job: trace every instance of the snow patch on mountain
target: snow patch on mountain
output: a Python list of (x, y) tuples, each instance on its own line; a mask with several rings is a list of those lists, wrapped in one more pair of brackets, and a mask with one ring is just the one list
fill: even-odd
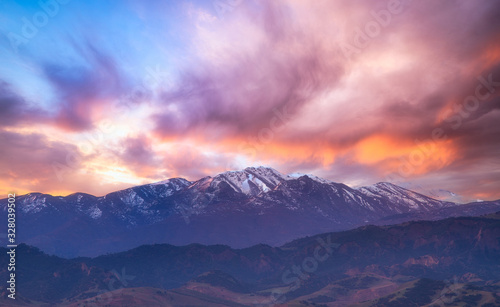
[(299, 173), (295, 172), (297, 173), (292, 173), (288, 175), (288, 177), (296, 179), (297, 178), (299, 178), (303, 176), (306, 176), (314, 180), (315, 181), (325, 184), (331, 184), (335, 182), (326, 179), (315, 176), (316, 175), (308, 174)]
[(41, 211), (45, 208), (47, 207), (46, 201), (46, 197), (40, 195), (34, 194), (28, 194), (25, 198), (21, 200), (21, 210), (25, 213), (36, 213)]
[(235, 191), (249, 195), (257, 195), (261, 193), (265, 193), (270, 191), (273, 189), (283, 181), (290, 178), (271, 168), (261, 167), (249, 167), (241, 171), (229, 171), (221, 173), (215, 176), (211, 186), (215, 187), (222, 181), (223, 181), (230, 185)]
[(102, 215), (102, 210), (101, 210), (96, 206), (97, 207), (92, 207), (88, 212), (88, 214), (91, 218), (96, 219), (100, 218)]
[(129, 190), (125, 190), (123, 194), (122, 192), (119, 199), (127, 205), (132, 207), (135, 206), (139, 206), (143, 204), (144, 203), (144, 199), (139, 196), (138, 195), (133, 189), (127, 189)]
[(153, 186), (162, 185), (168, 185), (171, 181), (171, 179), (166, 179), (168, 180), (165, 180), (149, 184), (149, 185)]
[(241, 188), (242, 186), (242, 190), (245, 194), (249, 194), (250, 193), (250, 189), (249, 182), (248, 184), (249, 179), (245, 179), (242, 183)]

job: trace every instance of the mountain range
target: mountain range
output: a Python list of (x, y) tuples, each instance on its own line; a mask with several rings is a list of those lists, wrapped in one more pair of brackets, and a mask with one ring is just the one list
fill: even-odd
[[(127, 250), (145, 244), (165, 243), (177, 245), (185, 245), (196, 243), (209, 245), (222, 244), (237, 248), (243, 248), (259, 244), (278, 246), (297, 238), (328, 232), (346, 230), (370, 224), (385, 225), (414, 220), (433, 220), (456, 216), (475, 216), (500, 211), (500, 201), (490, 201), (462, 204), (438, 200), (386, 182), (364, 187), (355, 188), (311, 175), (285, 175), (269, 167), (250, 167), (240, 171), (231, 171), (193, 181), (180, 178), (175, 178), (118, 191), (99, 197), (83, 193), (75, 193), (65, 197), (38, 193), (31, 193), (17, 197), (17, 241), (38, 247), (46, 253), (65, 257), (94, 256)], [(0, 201), (0, 218), (6, 219), (7, 200)]]

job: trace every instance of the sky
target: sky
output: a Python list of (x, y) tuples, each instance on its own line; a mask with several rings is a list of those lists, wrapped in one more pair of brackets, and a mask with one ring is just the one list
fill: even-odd
[(500, 2), (493, 0), (469, 1), (402, 0), (308, 1), (290, 0), (124, 1), (70, 0), (0, 1), (0, 194), (38, 192), (60, 195), (82, 192), (99, 195), (132, 186), (178, 177), (194, 180), (226, 171), (261, 165), (272, 167), (283, 173), (307, 173), (355, 187), (388, 181), (431, 194), (442, 189), (456, 193), (464, 200), (500, 200)]

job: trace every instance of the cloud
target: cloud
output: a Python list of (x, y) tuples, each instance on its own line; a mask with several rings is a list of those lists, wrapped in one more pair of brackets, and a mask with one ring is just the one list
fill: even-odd
[(158, 178), (158, 169), (161, 168), (161, 162), (152, 148), (151, 142), (144, 134), (137, 137), (129, 137), (121, 141), (120, 148), (122, 148), (122, 152), (116, 153), (119, 157), (122, 163), (128, 168), (134, 171), (136, 175), (141, 177)]
[(6, 127), (17, 126), (25, 124), (42, 123), (48, 121), (48, 114), (42, 110), (35, 107), (26, 102), (24, 98), (18, 95), (7, 82), (0, 80), (0, 127)]
[[(44, 190), (39, 188), (48, 188), (52, 184), (57, 183), (56, 174), (52, 166), (55, 161), (64, 161), (65, 164), (69, 153), (78, 153), (76, 146), (70, 144), (59, 142), (50, 142), (44, 135), (38, 134), (23, 134), (12, 132), (0, 131), (0, 140), (2, 144), (0, 151), (1, 158), (0, 163), (2, 172), (0, 174), (4, 186), (7, 185), (11, 188), (22, 187), (28, 189), (42, 191)], [(72, 165), (75, 169), (80, 167), (81, 160), (71, 160)]]
[[(498, 164), (500, 105), (500, 88), (479, 87), (489, 78), (500, 83), (500, 4), (494, 0), (479, 3), (468, 1), (308, 1), (296, 0), (278, 1), (245, 1), (221, 17), (212, 10), (192, 4), (175, 6), (159, 4), (153, 8), (132, 2), (126, 7), (134, 10), (130, 16), (139, 16), (141, 31), (116, 36), (97, 47), (97, 39), (83, 39), (79, 45), (69, 40), (60, 43), (74, 51), (78, 60), (41, 62), (43, 76), (53, 88), (56, 99), (53, 110), (43, 110), (33, 102), (27, 102), (6, 83), (0, 83), (0, 126), (19, 132), (19, 141), (29, 138), (21, 130), (31, 124), (45, 124), (65, 135), (63, 143), (50, 141), (50, 136), (31, 137), (37, 148), (46, 148), (46, 154), (63, 159), (59, 151), (82, 139), (82, 132), (91, 131), (102, 119), (111, 119), (118, 128), (96, 145), (101, 149), (78, 169), (89, 172), (87, 179), (107, 174), (108, 182), (130, 176), (138, 181), (180, 176), (194, 179), (226, 170), (230, 165), (265, 164), (285, 172), (313, 173), (334, 180), (365, 184), (384, 180), (420, 154), (423, 145), (435, 148), (400, 179), (435, 185), (452, 191), (498, 198), (500, 194), (494, 190), (500, 168)], [(142, 79), (140, 71), (166, 64), (161, 69), (168, 76), (177, 76), (175, 86), (146, 88), (146, 104), (130, 104), (130, 111), (114, 110), (131, 91), (130, 80)], [(435, 129), (441, 129), (445, 137), (430, 145)], [(52, 182), (53, 186), (76, 187), (76, 178), (67, 182)], [(132, 51), (124, 61), (121, 51), (136, 48), (140, 56), (135, 59)], [(180, 9), (188, 11), (166, 22), (164, 17)], [(483, 182), (475, 187), (467, 186), (467, 181)], [(397, 13), (388, 11), (393, 2), (398, 8)], [(478, 92), (481, 96), (476, 106), (472, 99)], [(81, 183), (91, 191), (103, 189)], [(17, 154), (13, 151), (8, 157), (17, 162)], [(28, 178), (28, 173), (21, 173), (18, 178)], [(350, 46), (352, 53), (346, 53), (346, 46)], [(42, 170), (39, 177), (47, 177)]]
[[(329, 87), (334, 86), (344, 72), (340, 62), (334, 59), (328, 59), (327, 52), (317, 38), (294, 28), (292, 21), (282, 16), (281, 8), (267, 2), (261, 15), (240, 15), (242, 26), (235, 25), (234, 30), (229, 30), (233, 26), (222, 29), (225, 25), (203, 24), (206, 28), (198, 29), (195, 39), (202, 41), (203, 45), (199, 47), (200, 59), (195, 68), (189, 69), (183, 73), (177, 89), (164, 93), (159, 107), (161, 111), (153, 116), (156, 126), (156, 134), (166, 137), (194, 132), (203, 134), (203, 129), (208, 128), (206, 137), (224, 137), (254, 133), (267, 124), (275, 114), (276, 110), (286, 109), (290, 115), (297, 114), (305, 103), (318, 96)], [(233, 41), (229, 50), (224, 46), (217, 46), (220, 39), (224, 43), (236, 35), (245, 35), (245, 42), (240, 43)], [(239, 34), (233, 31), (246, 31)]]
[(116, 179), (113, 183), (102, 182), (102, 177), (99, 173), (89, 172), (86, 164), (95, 157), (83, 154), (75, 145), (58, 141), (51, 141), (44, 135), (35, 133), (26, 134), (4, 131), (0, 131), (0, 141), (2, 145), (0, 149), (0, 178), (0, 189), (2, 193), (13, 192), (20, 194), (31, 192), (51, 193), (55, 195), (66, 195), (77, 191), (90, 192), (98, 195), (102, 195), (114, 190), (125, 188), (132, 185)]
[(85, 64), (79, 64), (67, 65), (51, 63), (47, 63), (43, 65), (43, 70), (47, 79), (53, 87), (59, 100), (57, 104), (58, 110), (53, 121), (53, 123), (62, 129), (70, 131), (80, 131), (92, 129), (94, 126), (94, 122), (104, 115), (106, 109), (125, 93), (125, 78), (121, 74), (113, 57), (107, 55), (88, 42), (84, 47), (76, 47), (77, 50), (85, 60)]
[(204, 152), (200, 151), (197, 145), (184, 144), (175, 147), (175, 149), (162, 155), (163, 159), (163, 165), (170, 176), (186, 178), (190, 180), (197, 180), (206, 176), (213, 176), (216, 174), (227, 170), (225, 168), (230, 160), (234, 158), (231, 154), (227, 154), (222, 152)]
[[(270, 161), (288, 171), (301, 170), (320, 173), (355, 182), (382, 181), (387, 174), (398, 171), (403, 161), (419, 148), (419, 143), (430, 140), (435, 129), (443, 129), (447, 140), (436, 143), (435, 150), (407, 179), (426, 178), (440, 172), (453, 172), (456, 164), (466, 165), (474, 161), (488, 163), (491, 152), (496, 152), (499, 145), (490, 121), (499, 119), (497, 93), (480, 102), (478, 109), (462, 119), (463, 124), (458, 130), (450, 127), (451, 118), (456, 115), (456, 105), (462, 104), (467, 97), (474, 94), (479, 83), (477, 76), (493, 74), (493, 80), (500, 80), (496, 71), (500, 60), (499, 28), (500, 5), (494, 1), (487, 1), (484, 6), (464, 1), (402, 1), (401, 12), (390, 16), (387, 24), (382, 24), (375, 15), (387, 10), (388, 2), (361, 1), (338, 3), (328, 2), (314, 3), (276, 1), (271, 3), (262, 3), (258, 14), (250, 6), (239, 7), (222, 21), (203, 18), (197, 25), (193, 38), (198, 60), (194, 67), (185, 71), (177, 89), (163, 94), (159, 112), (153, 116), (156, 134), (169, 140), (193, 136), (198, 140), (225, 140), (231, 144), (243, 143), (247, 146), (221, 146), (233, 154), (249, 154), (240, 148), (253, 148), (255, 160)], [(286, 107), (290, 115), (284, 127), (274, 132), (270, 143), (259, 140), (259, 133), (268, 127), (277, 110)], [(364, 32), (366, 46), (356, 46), (358, 51), (346, 59), (341, 47), (348, 43), (354, 46), (360, 31)], [(378, 21), (379, 34), (368, 38), (367, 25)], [(359, 153), (363, 147), (365, 159), (360, 159)], [(480, 141), (482, 150), (475, 150)], [(356, 176), (365, 180), (355, 180)]]

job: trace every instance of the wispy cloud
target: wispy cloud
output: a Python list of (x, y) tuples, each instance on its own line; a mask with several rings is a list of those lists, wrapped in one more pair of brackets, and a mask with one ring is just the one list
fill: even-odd
[[(107, 183), (115, 176), (120, 183), (152, 180), (172, 176), (184, 176), (193, 179), (227, 169), (228, 165), (267, 164), (286, 172), (312, 173), (352, 184), (367, 184), (384, 180), (395, 174), (399, 179), (425, 186), (438, 186), (475, 198), (500, 198), (496, 187), (500, 181), (498, 125), (500, 102), (500, 5), (495, 0), (478, 2), (462, 1), (292, 1), (245, 1), (222, 16), (211, 5), (195, 2), (176, 5), (164, 3), (147, 6), (133, 0), (122, 6), (113, 3), (116, 13), (95, 15), (85, 22), (68, 17), (99, 8), (103, 3), (91, 2), (66, 6), (39, 37), (50, 37), (58, 42), (38, 51), (30, 44), (17, 59), (40, 72), (40, 81), (52, 90), (40, 94), (54, 99), (48, 105), (26, 98), (16, 90), (24, 76), (8, 76), (0, 70), (0, 77), (10, 82), (0, 83), (0, 125), (10, 141), (14, 132), (21, 140), (36, 138), (34, 144), (49, 151), (55, 157), (70, 144), (81, 142), (83, 132), (92, 132), (101, 121), (108, 120), (116, 128), (97, 144), (98, 148), (77, 170), (96, 177), (107, 173)], [(60, 182), (41, 169), (34, 177), (60, 190), (74, 190), (76, 183)], [(169, 85), (149, 84), (144, 77), (150, 67), (158, 67), (169, 79)], [(27, 174), (20, 172), (3, 184), (28, 190), (37, 187), (26, 183)], [(32, 136), (34, 126), (46, 126), (57, 132), (58, 142), (53, 135)], [(126, 98), (132, 95), (138, 83), (145, 94), (141, 103), (131, 103)], [(37, 158), (25, 157), (25, 166), (42, 167)], [(76, 31), (70, 38), (60, 30), (64, 25)], [(10, 152), (3, 161), (17, 161), (17, 152)], [(9, 24), (0, 24), (3, 33), (9, 33)], [(97, 188), (81, 185), (94, 193)], [(435, 140), (436, 130), (443, 136)], [(482, 183), (471, 187), (470, 181)], [(467, 97), (477, 97), (477, 103)], [(17, 7), (14, 16), (20, 17)]]

